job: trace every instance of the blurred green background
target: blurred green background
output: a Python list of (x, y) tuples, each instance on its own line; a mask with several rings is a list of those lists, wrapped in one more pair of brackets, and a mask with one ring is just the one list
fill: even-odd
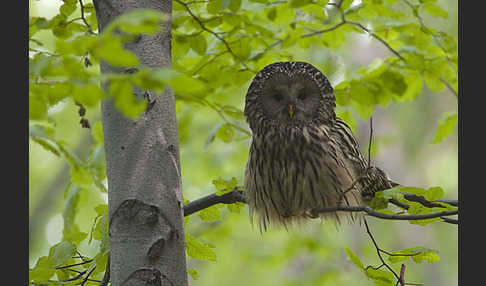
[[(367, 265), (380, 265), (375, 249), (363, 226), (344, 224), (337, 228), (332, 222), (311, 222), (300, 229), (289, 230), (272, 230), (262, 234), (249, 223), (247, 206), (239, 214), (231, 213), (222, 207), (223, 220), (211, 223), (204, 222), (195, 214), (186, 223), (186, 232), (215, 247), (217, 262), (188, 259), (188, 268), (196, 268), (199, 277), (196, 281), (189, 277), (190, 285), (346, 285), (354, 283), (361, 285), (374, 285), (347, 258), (344, 248), (348, 247)], [(445, 199), (458, 199), (457, 172), (457, 130), (445, 140), (435, 145), (430, 144), (436, 132), (438, 120), (443, 112), (457, 111), (457, 98), (447, 89), (439, 93), (433, 93), (424, 86), (422, 94), (413, 102), (393, 103), (386, 108), (377, 107), (373, 116), (374, 136), (372, 162), (386, 171), (392, 179), (405, 185), (423, 187), (440, 186), (445, 190)], [(185, 199), (192, 200), (216, 191), (211, 182), (215, 179), (236, 177), (241, 185), (249, 147), (249, 139), (244, 139), (227, 144), (218, 139), (206, 146), (211, 129), (223, 120), (211, 109), (184, 102), (177, 102), (183, 190)], [(34, 142), (29, 141), (29, 266), (33, 267), (38, 257), (48, 254), (49, 247), (61, 239), (63, 222), (61, 215), (66, 187), (69, 181), (69, 166), (59, 158), (48, 152)], [(442, 223), (433, 223), (424, 227), (399, 221), (384, 221), (369, 217), (368, 222), (377, 242), (383, 249), (391, 251), (417, 246), (438, 249), (441, 260), (432, 264), (407, 262), (406, 281), (428, 285), (457, 285), (458, 250), (457, 241), (458, 226)], [(307, 61), (319, 67), (329, 78), (334, 87), (343, 80), (349, 71), (368, 64), (378, 57), (384, 57), (387, 50), (368, 37), (357, 36), (346, 41), (338, 59), (317, 48), (303, 55), (296, 51), (293, 59)], [(69, 149), (85, 159), (93, 142), (90, 130), (81, 128), (76, 107), (70, 100), (59, 104), (48, 112), (58, 123), (56, 137), (71, 143)], [(249, 83), (233, 88), (228, 94), (210, 95), (213, 100), (242, 108)], [(57, 14), (61, 0), (29, 1), (30, 16), (40, 15), (49, 18)], [(450, 20), (431, 24), (457, 37), (457, 1), (438, 1), (449, 13)], [(356, 135), (366, 153), (370, 125), (355, 116)], [(82, 231), (89, 232), (96, 213), (92, 208), (80, 209)], [(106, 195), (93, 191), (82, 195), (93, 207), (108, 200)], [(80, 253), (90, 256), (96, 252), (95, 241), (89, 246), (85, 240), (80, 246)], [(38, 37), (49, 47), (54, 47), (54, 37), (48, 32), (41, 31)], [(100, 108), (86, 110), (91, 125), (100, 120)], [(399, 263), (394, 270), (399, 271)]]

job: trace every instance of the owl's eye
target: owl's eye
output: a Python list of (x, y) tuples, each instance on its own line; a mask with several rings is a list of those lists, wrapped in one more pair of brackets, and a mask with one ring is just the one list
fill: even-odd
[(300, 100), (304, 100), (306, 98), (306, 94), (303, 92), (302, 92), (298, 95), (298, 99)]
[(273, 96), (273, 97), (276, 101), (280, 101), (284, 98), (283, 97), (280, 93), (275, 93)]

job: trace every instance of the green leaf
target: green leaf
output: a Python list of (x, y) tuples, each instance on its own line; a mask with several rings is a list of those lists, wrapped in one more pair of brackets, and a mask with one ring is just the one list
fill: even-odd
[(397, 263), (405, 261), (411, 258), (414, 262), (419, 263), (426, 262), (431, 263), (436, 262), (440, 260), (437, 250), (421, 247), (415, 247), (413, 248), (405, 249), (398, 251), (393, 252), (393, 254), (404, 254), (408, 256), (389, 256), (388, 259), (391, 263)]
[(378, 210), (382, 210), (387, 208), (388, 206), (388, 199), (385, 199), (383, 196), (382, 192), (379, 192), (374, 195), (376, 196), (372, 198), (372, 200), (367, 204), (373, 209)]
[(218, 129), (215, 134), (215, 136), (223, 141), (223, 142), (228, 143), (232, 142), (234, 138), (235, 132), (231, 124), (227, 123), (221, 126)]
[(201, 34), (189, 38), (191, 47), (194, 51), (200, 55), (204, 55), (206, 54), (207, 46), (206, 38)]
[(198, 273), (195, 268), (190, 268), (192, 269), (187, 269), (187, 273), (191, 275), (191, 277), (195, 280), (197, 280), (199, 277)]
[(63, 232), (63, 240), (70, 241), (74, 243), (79, 243), (84, 240), (88, 237), (88, 233), (83, 232), (79, 231), (79, 230), (78, 226), (75, 225), (74, 227), (68, 230), (65, 229)]
[(274, 21), (276, 17), (277, 13), (277, 9), (274, 7), (273, 7), (269, 9), (266, 15), (267, 17), (270, 21)]
[(385, 271), (381, 269), (376, 269), (376, 270), (370, 267), (369, 266), (366, 270), (365, 268), (365, 273), (368, 277), (372, 279), (376, 286), (389, 286), (394, 285), (394, 277), (392, 273), (388, 271)]
[(87, 84), (85, 85), (73, 85), (72, 96), (76, 102), (83, 104), (86, 107), (93, 107), (97, 105), (102, 98), (106, 97), (105, 93), (98, 85), (92, 84)]
[(288, 3), (288, 5), (292, 8), (298, 8), (312, 3), (312, 0), (289, 0)]
[(109, 94), (114, 97), (115, 101), (115, 106), (125, 115), (133, 119), (137, 118), (146, 110), (147, 102), (146, 100), (138, 100), (133, 93), (133, 91), (131, 83), (126, 81), (120, 80), (112, 80), (110, 83)]
[(202, 260), (216, 261), (216, 254), (209, 245), (198, 240), (194, 237), (188, 234), (185, 234), (186, 249), (187, 253), (190, 257)]
[(235, 13), (240, 10), (242, 2), (242, 0), (229, 0), (229, 4), (228, 7), (231, 11)]
[(120, 39), (109, 35), (105, 35), (98, 43), (98, 44), (92, 51), (92, 55), (96, 57), (102, 58), (110, 64), (116, 67), (120, 67), (135, 66), (139, 64), (139, 61), (136, 55), (133, 53), (124, 49)]
[(77, 165), (73, 165), (71, 168), (70, 173), (72, 182), (76, 184), (81, 186), (85, 185), (89, 185), (93, 183), (92, 174), (85, 168), (81, 166)]
[(438, 123), (438, 128), (434, 138), (431, 143), (434, 144), (439, 143), (452, 134), (457, 124), (458, 116), (457, 112), (447, 112), (442, 115)]
[(438, 251), (430, 249), (425, 249), (427, 250), (423, 251), (418, 255), (412, 256), (412, 260), (417, 263), (427, 262), (428, 263), (432, 263), (436, 262), (440, 260), (440, 256), (438, 255)]
[(97, 205), (94, 209), (98, 215), (103, 215), (108, 212), (108, 205), (106, 204), (101, 204)]
[(160, 21), (168, 21), (168, 16), (158, 11), (151, 9), (135, 9), (130, 11), (123, 14), (112, 21), (105, 29), (103, 33), (107, 34), (114, 33), (115, 29), (118, 29), (123, 32), (131, 34), (153, 34), (161, 30)]
[(220, 177), (220, 178), (217, 179), (212, 181), (213, 184), (218, 191), (221, 191), (216, 194), (221, 195), (222, 195), (228, 192), (230, 192), (234, 190), (234, 189), (237, 185), (237, 179), (234, 177), (231, 178), (231, 180), (225, 180)]
[(77, 4), (76, 3), (70, 4), (72, 3), (63, 3), (65, 4), (61, 5), (59, 10), (63, 15), (68, 16), (72, 14), (76, 9), (77, 8)]
[(382, 81), (384, 85), (389, 91), (398, 95), (402, 94), (406, 91), (407, 87), (404, 77), (401, 73), (398, 72), (391, 69), (387, 69), (386, 71), (381, 74), (380, 78)]
[(93, 233), (93, 237), (95, 240), (99, 240), (101, 241), (104, 237), (108, 235), (108, 216), (107, 209), (103, 214), (101, 218), (97, 222)]
[(440, 17), (446, 19), (448, 18), (448, 14), (447, 11), (446, 11), (436, 4), (434, 3), (426, 3), (422, 5), (421, 4), (422, 9), (423, 9), (432, 16), (435, 17)]
[(47, 106), (44, 100), (43, 100), (37, 96), (34, 96), (29, 94), (29, 120), (42, 120), (47, 118)]
[(225, 105), (221, 107), (221, 111), (225, 113), (225, 114), (237, 119), (244, 119), (244, 115), (242, 110), (233, 106), (229, 105)]
[(65, 202), (63, 213), (64, 226), (63, 233), (62, 241), (69, 241), (76, 244), (82, 241), (87, 238), (88, 234), (80, 231), (78, 227), (75, 223), (76, 214), (77, 214), (80, 195), (82, 189), (78, 186), (74, 184), (70, 184), (68, 188), (68, 196)]
[(443, 82), (441, 82), (440, 77), (441, 76), (433, 72), (426, 70), (423, 74), (424, 80), (430, 90), (434, 92), (438, 92), (445, 88), (445, 86)]
[(209, 207), (202, 210), (198, 213), (199, 217), (204, 221), (209, 222), (220, 220), (221, 220), (221, 215), (218, 209), (214, 206), (210, 207)]
[(174, 78), (169, 81), (170, 86), (174, 91), (176, 96), (189, 96), (194, 95), (205, 96), (204, 92), (206, 89), (206, 85), (200, 80), (189, 76), (184, 74), (180, 74)]
[(104, 140), (103, 129), (101, 121), (97, 121), (92, 127), (92, 135), (97, 145), (102, 145), (104, 144)]
[(351, 131), (356, 132), (356, 121), (354, 117), (351, 112), (350, 112), (346, 110), (338, 113), (337, 112), (337, 116), (340, 118), (350, 127)]
[(393, 188), (382, 191), (383, 195), (383, 199), (384, 198), (388, 200), (391, 199), (395, 199), (399, 200), (399, 199), (403, 198), (403, 196), (400, 192), (400, 188), (398, 187), (393, 187)]
[(222, 11), (223, 5), (223, 0), (211, 0), (210, 2), (209, 0), (206, 6), (207, 10), (208, 13), (213, 14), (213, 15), (218, 14)]
[(421, 93), (423, 85), (423, 80), (419, 73), (416, 71), (410, 71), (405, 77), (405, 83), (407, 87), (407, 90), (402, 94), (397, 97), (394, 97), (401, 101), (412, 100), (413, 100), (418, 97)]
[(424, 198), (430, 201), (432, 201), (440, 199), (443, 197), (444, 193), (443, 189), (440, 187), (430, 187), (429, 189), (425, 189), (416, 187), (412, 187), (401, 186), (393, 188), (393, 189), (398, 188), (401, 193), (407, 193), (414, 194), (418, 196), (424, 196)]
[(250, 56), (251, 52), (251, 39), (249, 38), (243, 38), (231, 44), (230, 45), (230, 46), (234, 53), (235, 53), (239, 60), (244, 60), (248, 58)]
[(51, 247), (49, 255), (49, 258), (52, 262), (55, 267), (60, 266), (67, 262), (70, 259), (76, 254), (76, 247), (72, 242), (68, 241), (63, 241)]
[(432, 201), (438, 200), (442, 198), (444, 194), (444, 192), (442, 188), (440, 187), (432, 187), (428, 189), (424, 196), (427, 200)]
[(55, 266), (53, 262), (46, 256), (43, 256), (38, 259), (34, 268), (30, 269), (29, 270), (29, 279), (30, 281), (39, 282), (44, 282), (51, 278), (54, 275), (55, 271)]
[(238, 202), (231, 204), (227, 204), (227, 208), (230, 212), (235, 213), (240, 213), (242, 207), (243, 209), (244, 205), (244, 204), (240, 202)]
[(57, 156), (60, 156), (60, 154), (56, 144), (50, 141), (43, 138), (32, 138), (32, 140), (40, 145), (46, 150), (52, 153)]
[(348, 259), (354, 263), (358, 268), (362, 270), (364, 269), (364, 265), (356, 255), (347, 247), (345, 247), (345, 250), (348, 255)]

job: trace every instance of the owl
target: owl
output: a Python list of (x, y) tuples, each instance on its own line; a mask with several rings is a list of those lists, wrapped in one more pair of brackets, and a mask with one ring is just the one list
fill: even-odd
[[(361, 179), (367, 168), (367, 163), (360, 151), (359, 146), (348, 125), (335, 114), (335, 97), (330, 82), (317, 68), (306, 62), (276, 62), (265, 67), (257, 74), (251, 83), (246, 95), (244, 113), (252, 133), (252, 137), (244, 180), (244, 197), (249, 206), (250, 220), (257, 219), (260, 230), (265, 230), (270, 226), (289, 226), (317, 216), (324, 218), (333, 217), (337, 223), (344, 214), (340, 212), (317, 214), (311, 210), (318, 208), (342, 205), (353, 206), (362, 205), (361, 191), (371, 183)], [(355, 219), (355, 214), (347, 213), (347, 218)]]

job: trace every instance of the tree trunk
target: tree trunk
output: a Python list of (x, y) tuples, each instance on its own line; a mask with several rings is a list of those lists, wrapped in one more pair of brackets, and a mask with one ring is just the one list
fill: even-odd
[[(167, 88), (162, 95), (151, 94), (153, 105), (136, 121), (130, 120), (118, 111), (111, 100), (102, 101), (102, 118), (107, 166), (108, 187), (109, 191), (108, 199), (110, 219), (110, 272), (112, 285), (187, 285), (187, 279), (184, 237), (179, 152), (174, 94)], [(161, 32), (153, 36), (144, 35), (134, 43), (127, 44), (126, 48), (137, 55), (142, 66), (156, 67), (171, 66), (171, 35), (170, 21), (164, 24)], [(170, 15), (172, 7), (170, 0), (95, 0), (94, 3), (100, 32), (114, 18), (128, 11), (138, 8), (150, 8)], [(121, 72), (102, 61), (101, 73)], [(135, 89), (135, 93), (138, 98), (143, 98), (144, 91)]]

